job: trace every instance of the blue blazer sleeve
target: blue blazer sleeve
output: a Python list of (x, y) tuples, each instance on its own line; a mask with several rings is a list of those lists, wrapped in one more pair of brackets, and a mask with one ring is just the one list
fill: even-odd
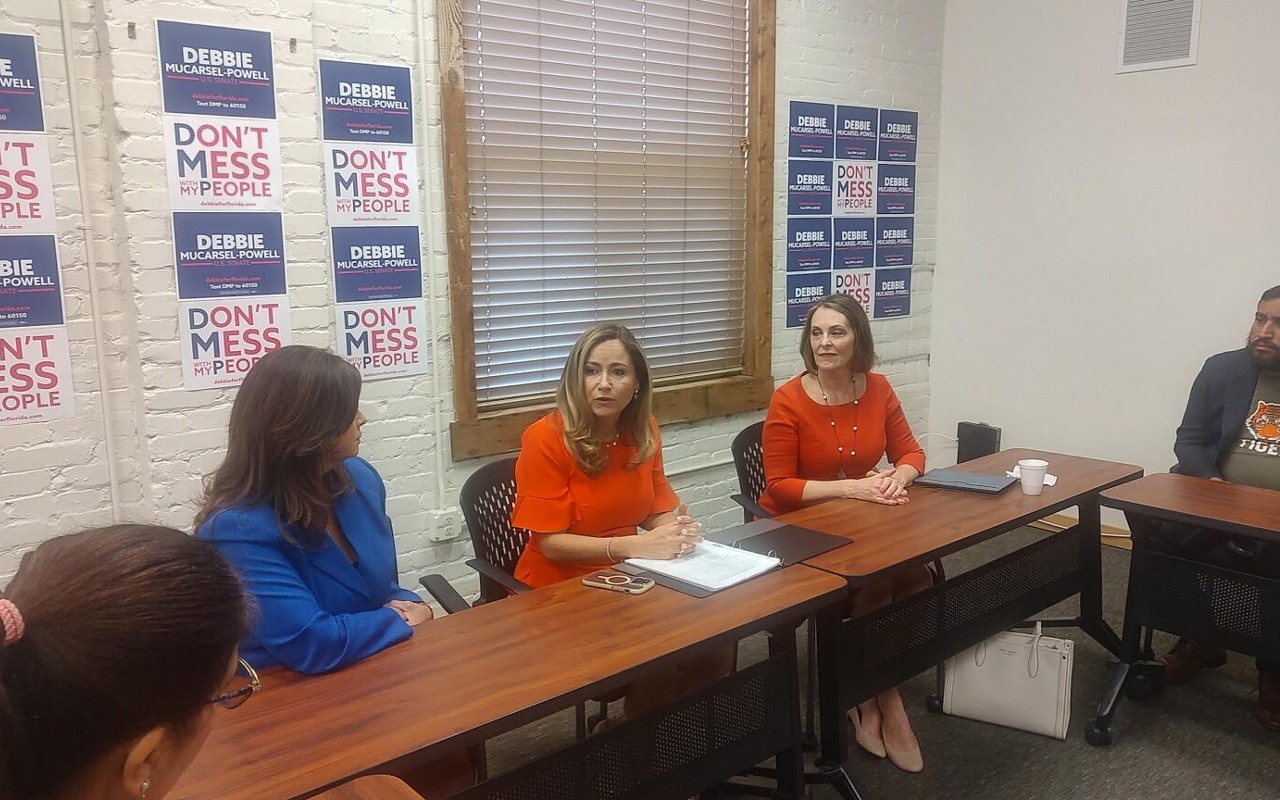
[(255, 597), (259, 612), (248, 650), (262, 649), (269, 658), (304, 674), (318, 674), (342, 668), (412, 636), (414, 630), (393, 610), (378, 605), (368, 610), (333, 612), (322, 605), (318, 592), (327, 594), (326, 600), (348, 605), (342, 601), (357, 600), (355, 588), (338, 585), (324, 569), (330, 561), (344, 558), (333, 545), (320, 551), (309, 551), (285, 541), (278, 532), (272, 508), (264, 506), (223, 510), (207, 519), (197, 535), (213, 544), (236, 567), (248, 591)]
[[(358, 493), (370, 498), (375, 505), (387, 532), (394, 538), (392, 523), (386, 509), (386, 491), (385, 484), (376, 469), (367, 460), (356, 457), (345, 461), (344, 465)], [(391, 598), (422, 603), (422, 598), (413, 591), (401, 587), (398, 580), (398, 566), (395, 561), (394, 546), (390, 554), (394, 570), (388, 587), (388, 594)]]

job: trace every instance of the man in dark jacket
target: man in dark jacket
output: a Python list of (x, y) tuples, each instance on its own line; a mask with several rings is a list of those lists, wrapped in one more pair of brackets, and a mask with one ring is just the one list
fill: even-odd
[[(1178, 462), (1173, 471), (1177, 473), (1280, 490), (1280, 285), (1263, 292), (1244, 348), (1210, 357), (1193, 383), (1183, 420), (1176, 433), (1175, 452)], [(1246, 538), (1174, 524), (1164, 525), (1156, 548), (1248, 573), (1280, 578), (1280, 546)], [(1183, 683), (1201, 669), (1219, 667), (1227, 661), (1225, 650), (1182, 639), (1163, 658), (1166, 683)], [(1272, 731), (1280, 731), (1280, 664), (1259, 660), (1258, 721)]]

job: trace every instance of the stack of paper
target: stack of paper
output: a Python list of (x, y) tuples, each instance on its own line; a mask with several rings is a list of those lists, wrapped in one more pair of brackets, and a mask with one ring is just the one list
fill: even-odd
[(704, 539), (691, 554), (668, 560), (637, 558), (626, 559), (625, 564), (644, 570), (676, 579), (710, 591), (717, 591), (760, 575), (776, 567), (781, 563), (778, 558), (762, 555)]

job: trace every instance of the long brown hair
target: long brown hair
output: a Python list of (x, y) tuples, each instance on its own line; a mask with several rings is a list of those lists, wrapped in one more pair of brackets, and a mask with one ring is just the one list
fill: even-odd
[(565, 442), (580, 469), (589, 475), (599, 475), (607, 463), (605, 444), (594, 439), (592, 435), (593, 414), (584, 387), (586, 364), (593, 349), (603, 343), (616, 340), (624, 347), (631, 361), (637, 380), (637, 394), (620, 414), (617, 431), (634, 442), (637, 451), (627, 466), (634, 468), (652, 456), (657, 447), (657, 437), (652, 422), (652, 385), (649, 367), (643, 351), (633, 333), (625, 326), (615, 323), (597, 323), (582, 333), (571, 350), (556, 390), (556, 406), (563, 420)]
[(235, 398), (230, 418), (227, 453), (221, 466), (207, 478), (202, 507), (194, 522), (197, 529), (215, 511), (241, 504), (273, 503), (283, 536), (304, 546), (317, 546), (322, 543), (332, 501), (350, 488), (349, 478), (341, 467), (325, 472), (326, 455), (357, 417), (361, 382), (360, 371), (333, 353), (313, 347), (292, 344), (267, 354), (250, 369)]
[(3, 595), (16, 606), (26, 626), (21, 639), (0, 647), (0, 799), (44, 800), (65, 795), (109, 752), (157, 727), (169, 724), (181, 735), (219, 690), (234, 651), (246, 628), (247, 601), (237, 575), (212, 546), (174, 529), (145, 525), (119, 525), (51, 538), (26, 555)]
[(818, 309), (825, 307), (830, 308), (842, 314), (846, 319), (854, 336), (855, 341), (850, 370), (855, 373), (865, 373), (875, 365), (876, 356), (869, 318), (863, 308), (855, 299), (848, 295), (837, 293), (825, 297), (817, 301), (809, 309), (805, 317), (800, 344), (800, 352), (807, 371), (812, 374), (817, 374), (817, 367), (813, 352), (810, 332), (813, 317)]

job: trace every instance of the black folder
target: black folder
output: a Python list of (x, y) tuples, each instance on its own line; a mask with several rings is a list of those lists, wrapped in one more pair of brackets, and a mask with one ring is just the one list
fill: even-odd
[(998, 475), (971, 472), (955, 468), (931, 469), (916, 479), (915, 484), (920, 486), (995, 495), (999, 494), (1019, 480), (1002, 474)]
[(707, 537), (717, 541), (764, 555), (779, 558), (784, 566), (800, 562), (852, 542), (852, 538), (833, 535), (770, 519), (763, 519), (735, 526)]

